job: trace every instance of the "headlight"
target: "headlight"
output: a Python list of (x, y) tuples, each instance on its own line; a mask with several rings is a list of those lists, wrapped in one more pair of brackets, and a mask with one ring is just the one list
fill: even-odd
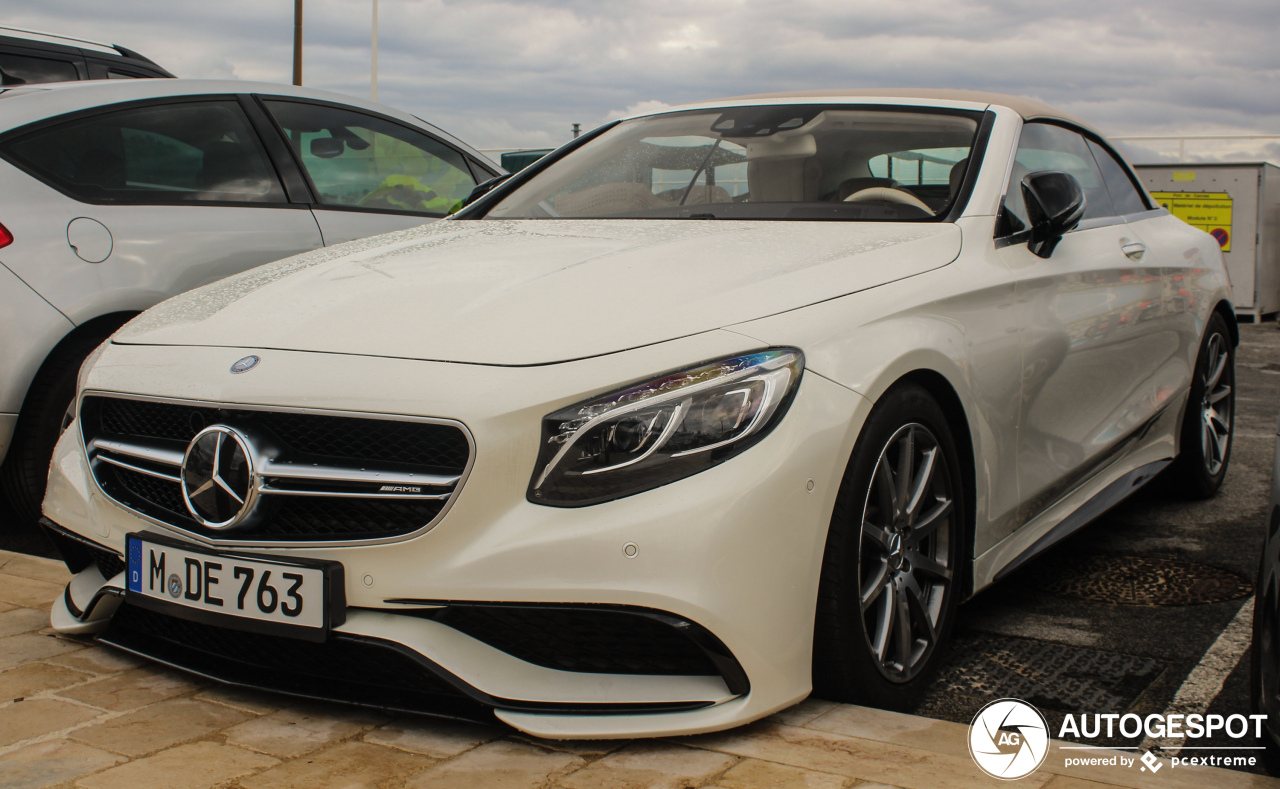
[(803, 353), (797, 349), (781, 348), (725, 359), (678, 371), (564, 409), (544, 417), (542, 446), (527, 496), (534, 503), (565, 507), (586, 506), (642, 492), (706, 470), (749, 448), (774, 428), (793, 399), (803, 368)]
[(84, 387), (90, 370), (106, 349), (110, 341), (109, 339), (99, 344), (86, 358), (79, 369), (77, 379), (75, 396), (77, 397)]

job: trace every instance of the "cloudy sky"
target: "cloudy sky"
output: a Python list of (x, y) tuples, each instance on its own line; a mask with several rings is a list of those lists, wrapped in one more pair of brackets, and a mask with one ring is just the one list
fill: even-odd
[[(1280, 1), (1264, 0), (1074, 0), (1066, 3), (1041, 0), (601, 0), (379, 0), (379, 100), (422, 116), (481, 148), (541, 147), (562, 143), (575, 121), (587, 128), (633, 109), (753, 92), (828, 87), (916, 86), (986, 89), (1032, 96), (1080, 115), (1110, 135), (1280, 135)], [(293, 0), (0, 0), (0, 23), (108, 41), (141, 51), (179, 76), (291, 81)], [(304, 82), (309, 86), (369, 96), (371, 0), (304, 0)], [(1188, 142), (1188, 157), (1280, 158), (1280, 146), (1272, 142)], [(1135, 159), (1176, 151), (1176, 145), (1144, 142), (1149, 154), (1126, 148)]]

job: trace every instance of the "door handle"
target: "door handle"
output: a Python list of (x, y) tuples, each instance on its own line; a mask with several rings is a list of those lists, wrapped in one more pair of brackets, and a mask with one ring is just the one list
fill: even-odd
[(1144, 256), (1146, 249), (1145, 244), (1134, 242), (1136, 243), (1122, 244), (1121, 248), (1123, 253), (1130, 259), (1134, 261), (1140, 261)]

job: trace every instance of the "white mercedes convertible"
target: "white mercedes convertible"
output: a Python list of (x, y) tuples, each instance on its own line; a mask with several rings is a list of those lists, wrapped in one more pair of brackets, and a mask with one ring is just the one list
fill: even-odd
[(745, 724), (810, 695), (909, 709), (938, 668), (959, 604), (1034, 558), (1163, 471), (1192, 496), (1213, 496), (1225, 477), (1231, 446), (1236, 323), (1218, 243), (1155, 205), (1120, 154), (1084, 122), (1032, 101), (982, 93), (826, 92), (731, 98), (628, 118), (599, 128), (505, 181), (481, 184), (465, 209), (446, 221), (291, 257), (173, 298), (137, 317), (94, 353), (80, 372), (75, 420), (55, 449), (44, 520), (75, 576), (52, 613), (54, 627), (223, 682), (400, 710), (498, 720), (540, 737), (592, 738), (701, 732)]

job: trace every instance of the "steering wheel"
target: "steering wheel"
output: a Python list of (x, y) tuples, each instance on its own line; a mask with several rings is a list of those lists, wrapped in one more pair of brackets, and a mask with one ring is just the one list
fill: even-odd
[(887, 187), (872, 187), (857, 191), (845, 198), (844, 202), (884, 201), (907, 205), (923, 210), (930, 216), (936, 216), (935, 211), (913, 194), (904, 190)]

